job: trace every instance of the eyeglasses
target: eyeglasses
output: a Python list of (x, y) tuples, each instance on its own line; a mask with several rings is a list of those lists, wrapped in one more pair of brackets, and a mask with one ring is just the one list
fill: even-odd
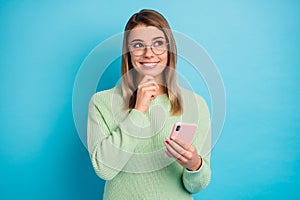
[(168, 43), (166, 41), (162, 40), (155, 40), (151, 45), (147, 45), (143, 43), (138, 41), (139, 42), (134, 42), (128, 45), (129, 47), (129, 51), (135, 56), (140, 56), (144, 54), (147, 47), (149, 46), (154, 54), (156, 55), (160, 55), (167, 51), (168, 49)]

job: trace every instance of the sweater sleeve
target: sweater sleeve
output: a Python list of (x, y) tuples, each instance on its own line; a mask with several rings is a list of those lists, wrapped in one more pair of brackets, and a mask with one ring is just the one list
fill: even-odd
[(114, 130), (110, 130), (108, 124), (108, 120), (113, 120), (115, 119), (110, 119), (103, 116), (102, 109), (108, 109), (106, 108), (101, 108), (102, 105), (96, 102), (94, 94), (91, 100), (89, 106), (88, 118), (87, 135), (88, 148), (93, 166), (97, 175), (101, 178), (105, 180), (110, 180), (114, 178), (124, 167), (131, 157), (138, 142), (137, 138), (133, 137), (130, 133), (138, 133), (141, 128), (147, 123), (147, 119), (144, 114), (134, 109), (130, 112), (126, 118), (121, 122), (118, 125)]
[(202, 164), (200, 168), (196, 171), (190, 171), (186, 169), (185, 168), (182, 176), (182, 180), (185, 187), (188, 192), (192, 193), (196, 193), (206, 188), (210, 182), (211, 178), (210, 159), (210, 149), (211, 131), (209, 130), (204, 144), (199, 156), (201, 156), (202, 160)]
[(198, 96), (197, 101), (199, 113), (198, 127), (198, 131), (196, 136), (193, 142), (193, 144), (197, 150), (198, 154), (202, 159), (202, 164), (200, 168), (196, 171), (191, 171), (184, 169), (182, 177), (182, 181), (185, 188), (188, 192), (192, 193), (196, 193), (202, 190), (207, 187), (211, 179), (210, 157), (211, 145), (211, 127), (209, 110), (207, 105), (205, 101), (202, 97)]

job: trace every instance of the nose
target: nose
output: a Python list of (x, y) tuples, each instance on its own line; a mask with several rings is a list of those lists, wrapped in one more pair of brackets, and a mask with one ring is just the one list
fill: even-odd
[(147, 57), (153, 57), (154, 55), (152, 51), (151, 46), (146, 46), (145, 51), (145, 52), (144, 56)]

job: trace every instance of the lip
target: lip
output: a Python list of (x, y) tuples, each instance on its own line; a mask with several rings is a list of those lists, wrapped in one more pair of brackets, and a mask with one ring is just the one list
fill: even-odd
[(160, 62), (140, 62), (140, 63), (144, 69), (152, 69), (156, 67), (159, 63)]

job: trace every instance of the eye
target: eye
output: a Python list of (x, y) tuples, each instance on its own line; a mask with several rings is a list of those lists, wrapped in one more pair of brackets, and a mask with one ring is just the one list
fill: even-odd
[(136, 42), (138, 43), (134, 43), (133, 42), (132, 47), (136, 49), (140, 48), (144, 48), (144, 44), (140, 42)]
[(155, 47), (159, 47), (164, 45), (165, 43), (165, 42), (161, 40), (158, 40), (154, 42), (153, 45)]

